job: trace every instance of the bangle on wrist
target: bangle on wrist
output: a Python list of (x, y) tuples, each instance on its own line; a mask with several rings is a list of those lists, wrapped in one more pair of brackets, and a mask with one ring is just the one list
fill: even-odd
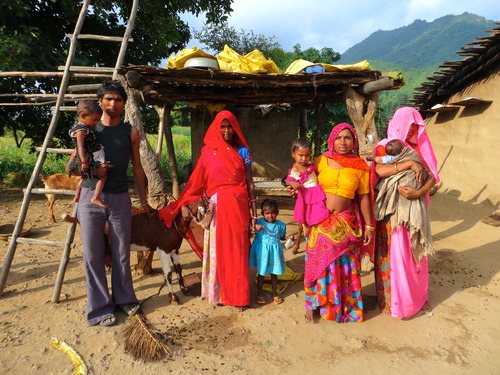
[(399, 170), (397, 166), (397, 163), (395, 163), (394, 166), (395, 171), (398, 172), (399, 172)]
[(375, 227), (371, 225), (365, 225), (365, 230), (371, 231), (375, 231)]
[(249, 199), (250, 202), (256, 202), (256, 198), (252, 199)]

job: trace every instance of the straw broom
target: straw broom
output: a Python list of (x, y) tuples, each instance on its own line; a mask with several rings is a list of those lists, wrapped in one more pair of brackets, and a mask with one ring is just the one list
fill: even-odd
[[(147, 361), (157, 361), (165, 354), (173, 352), (170, 347), (162, 341), (157, 331), (153, 330), (149, 325), (145, 316), (142, 312), (140, 312), (134, 316), (127, 319), (128, 324), (123, 328), (122, 335), (124, 336), (125, 346), (125, 352), (132, 355), (136, 359), (141, 359)], [(141, 303), (141, 307), (148, 299), (159, 295), (166, 283), (166, 279), (156, 294), (147, 298)]]
[(162, 358), (163, 355), (172, 352), (171, 348), (161, 340), (157, 332), (149, 327), (143, 314), (139, 313), (134, 316), (127, 319), (129, 322), (123, 330), (123, 334), (125, 337), (125, 352), (132, 355), (136, 359), (141, 359), (147, 361), (156, 361)]

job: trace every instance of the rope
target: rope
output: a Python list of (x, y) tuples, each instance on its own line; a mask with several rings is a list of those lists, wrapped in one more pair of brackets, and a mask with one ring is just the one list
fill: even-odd
[(140, 304), (140, 305), (142, 309), (143, 304), (148, 300), (154, 297), (160, 296), (159, 295), (160, 293), (162, 289), (163, 289), (167, 282), (167, 280), (165, 276), (162, 277), (164, 277), (164, 281), (162, 285), (161, 285), (156, 293), (150, 296), (143, 300)]

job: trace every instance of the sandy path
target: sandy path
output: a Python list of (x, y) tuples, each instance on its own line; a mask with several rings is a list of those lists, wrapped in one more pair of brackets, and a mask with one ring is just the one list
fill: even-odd
[[(363, 324), (339, 324), (323, 321), (308, 325), (304, 320), (302, 284), (298, 281), (287, 291), (283, 305), (254, 305), (242, 314), (229, 307), (212, 307), (198, 298), (181, 296), (182, 306), (172, 306), (167, 302), (166, 291), (145, 303), (145, 312), (155, 328), (169, 336), (174, 352), (172, 358), (149, 363), (135, 360), (124, 352), (121, 334), (126, 316), (119, 315), (119, 325), (112, 327), (87, 327), (84, 318), (86, 295), (79, 238), (66, 275), (61, 304), (49, 303), (58, 268), (61, 249), (42, 246), (18, 245), (5, 292), (0, 301), (0, 373), (17, 374), (41, 373), (72, 374), (72, 364), (66, 354), (46, 348), (52, 336), (65, 341), (79, 353), (87, 365), (91, 374), (154, 374), (159, 373), (182, 374), (328, 374), (336, 372), (370, 374), (500, 374), (500, 332), (497, 320), (500, 315), (500, 228), (483, 224), (479, 219), (490, 214), (495, 208), (472, 201), (461, 201), (455, 192), (438, 192), (432, 199), (431, 219), (437, 254), (430, 259), (430, 304), (434, 308), (432, 317), (423, 315), (407, 322), (381, 315), (374, 305), (374, 281), (372, 273), (362, 276), (367, 309), (366, 320)], [(33, 227), (30, 236), (63, 241), (67, 227), (64, 223), (48, 224), (43, 198), (33, 200), (28, 213), (28, 220)], [(0, 190), (0, 225), (16, 219), (22, 196), (20, 190)], [(136, 290), (141, 300), (157, 292), (163, 280), (160, 274), (134, 278)], [(201, 264), (192, 251), (183, 245), (181, 258), (186, 274), (200, 271)], [(286, 251), (287, 264), (297, 271), (303, 271), (303, 253), (294, 256)], [(291, 222), (290, 200), (282, 199), (279, 219)], [(62, 212), (71, 212), (70, 200), (61, 200), (56, 205), (56, 217)], [(9, 242), (0, 241), (0, 250), (2, 265)], [(160, 272), (159, 260), (155, 255), (154, 269)], [(289, 234), (295, 231), (295, 226), (288, 226)]]

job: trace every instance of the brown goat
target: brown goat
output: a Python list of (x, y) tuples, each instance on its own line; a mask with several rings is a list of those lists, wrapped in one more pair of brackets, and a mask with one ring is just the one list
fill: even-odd
[[(155, 251), (159, 254), (162, 267), (166, 280), (167, 284), (170, 302), (174, 304), (180, 304), (180, 300), (173, 291), (172, 284), (172, 270), (170, 262), (172, 262), (174, 271), (176, 272), (180, 288), (183, 294), (188, 295), (190, 291), (184, 282), (179, 256), (179, 249), (193, 218), (197, 224), (201, 222), (210, 208), (209, 202), (208, 198), (203, 197), (198, 199), (190, 204), (181, 208), (181, 212), (177, 215), (171, 228), (167, 228), (157, 215), (150, 218), (145, 212), (135, 213), (133, 209), (131, 236), (131, 251)], [(111, 264), (110, 257), (108, 229), (106, 225), (105, 229), (106, 239), (105, 238), (107, 256), (106, 263), (107, 267)], [(68, 222), (78, 222), (77, 218), (65, 215), (64, 220)]]
[[(47, 177), (40, 173), (40, 177), (44, 183), (45, 189), (55, 189), (72, 190), (76, 190), (77, 186), (81, 179), (81, 176), (73, 176), (69, 177), (65, 174), (54, 174)], [(53, 206), (56, 200), (57, 194), (46, 194), (47, 200), (46, 204), (48, 208), (49, 216), (50, 221), (56, 222), (53, 210)]]
[(173, 269), (176, 273), (181, 290), (185, 295), (189, 294), (189, 289), (184, 282), (179, 256), (179, 249), (193, 218), (195, 222), (200, 223), (209, 209), (209, 202), (207, 198), (200, 198), (190, 204), (181, 208), (181, 212), (176, 217), (171, 228), (167, 228), (157, 215), (150, 218), (146, 213), (142, 213), (132, 216), (131, 250), (142, 251), (155, 251), (159, 254), (162, 268), (166, 278), (170, 302), (179, 305), (180, 301), (173, 291), (172, 284), (172, 269), (170, 264), (170, 260), (173, 265)]

